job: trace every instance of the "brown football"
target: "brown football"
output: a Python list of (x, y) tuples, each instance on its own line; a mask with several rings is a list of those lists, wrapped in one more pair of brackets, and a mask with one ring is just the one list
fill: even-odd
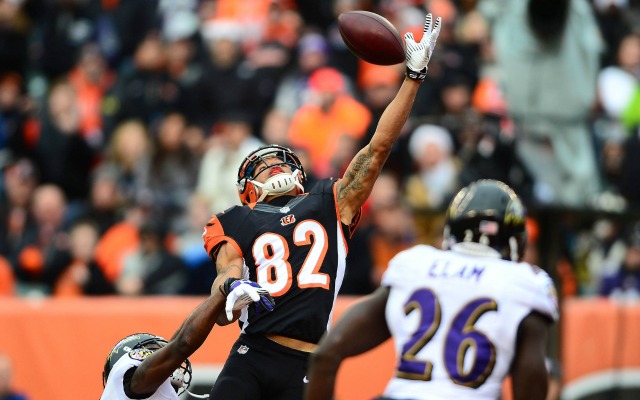
[(341, 35), (346, 45), (353, 54), (364, 61), (374, 64), (381, 65), (391, 65), (400, 63), (405, 60), (405, 47), (404, 42), (397, 30), (387, 19), (375, 13), (366, 11), (351, 11), (340, 14), (338, 18), (338, 24)]

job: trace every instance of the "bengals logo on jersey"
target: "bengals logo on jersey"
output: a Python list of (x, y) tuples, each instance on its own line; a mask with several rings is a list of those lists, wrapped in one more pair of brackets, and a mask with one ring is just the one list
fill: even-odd
[(292, 213), (281, 218), (280, 222), (282, 226), (285, 226), (296, 222), (296, 219), (294, 215)]

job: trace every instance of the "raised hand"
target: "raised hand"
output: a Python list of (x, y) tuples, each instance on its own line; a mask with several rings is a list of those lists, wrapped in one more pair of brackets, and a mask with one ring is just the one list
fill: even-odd
[(422, 38), (419, 42), (415, 42), (412, 32), (408, 32), (404, 35), (406, 46), (406, 73), (409, 78), (422, 82), (426, 76), (428, 68), (428, 64), (434, 49), (441, 27), (441, 17), (436, 18), (435, 24), (432, 24), (432, 15), (430, 12), (426, 17)]
[(233, 310), (238, 310), (243, 308), (249, 304), (255, 303), (256, 307), (256, 311), (260, 312), (262, 310), (273, 311), (275, 302), (269, 292), (253, 281), (247, 280), (238, 280), (234, 278), (228, 278), (223, 285), (220, 286), (220, 291), (227, 297), (225, 309), (226, 314), (229, 321), (233, 320)]

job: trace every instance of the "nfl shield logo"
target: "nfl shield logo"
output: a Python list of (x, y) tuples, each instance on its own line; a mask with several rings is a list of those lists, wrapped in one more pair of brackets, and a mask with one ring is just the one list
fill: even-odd
[(242, 345), (238, 348), (237, 352), (240, 354), (245, 354), (247, 353), (249, 349), (248, 346)]
[(285, 214), (289, 212), (290, 210), (291, 209), (287, 206), (285, 206), (279, 209), (281, 210), (278, 210), (282, 213), (286, 213)]

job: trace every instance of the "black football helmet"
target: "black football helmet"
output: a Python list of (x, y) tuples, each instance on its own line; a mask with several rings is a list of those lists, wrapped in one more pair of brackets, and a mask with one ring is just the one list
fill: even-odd
[[(105, 386), (109, 375), (114, 366), (121, 357), (136, 349), (143, 348), (152, 351), (157, 350), (165, 346), (168, 342), (164, 338), (147, 333), (137, 333), (128, 336), (119, 341), (112, 349), (106, 359), (102, 374), (103, 382), (103, 387)], [(173, 386), (178, 389), (178, 395), (183, 390), (187, 390), (191, 382), (192, 370), (190, 361), (186, 359), (179, 368), (174, 371), (170, 378)]]
[(517, 194), (507, 185), (502, 182), (494, 180), (478, 180), (459, 191), (450, 204), (447, 210), (444, 232), (444, 249), (450, 249), (458, 243), (471, 242), (485, 245), (497, 251), (504, 260), (519, 261), (524, 253), (526, 242), (526, 209)]
[[(304, 190), (303, 186), (306, 181), (306, 175), (303, 167), (300, 161), (293, 151), (286, 147), (277, 145), (268, 145), (260, 147), (251, 153), (244, 159), (239, 168), (238, 172), (236, 185), (240, 199), (243, 204), (248, 204), (263, 200), (268, 193), (273, 194), (285, 193), (297, 186), (303, 194)], [(290, 167), (292, 174), (284, 173), (276, 175), (268, 179), (265, 183), (261, 183), (255, 180), (254, 172), (262, 164), (266, 164), (265, 159), (274, 157), (279, 158), (282, 162), (274, 165), (286, 165)], [(258, 188), (262, 188), (262, 195), (258, 195)]]

